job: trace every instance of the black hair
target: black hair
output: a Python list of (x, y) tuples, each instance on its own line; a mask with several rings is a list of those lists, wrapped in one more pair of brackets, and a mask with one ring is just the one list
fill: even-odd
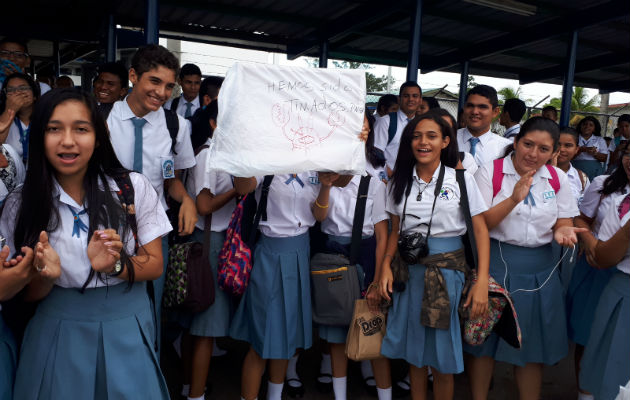
[(11, 37), (7, 36), (2, 39), (0, 39), (0, 47), (1, 45), (9, 43), (13, 43), (17, 44), (23, 48), (25, 53), (29, 53), (26, 39), (19, 37)]
[(200, 68), (196, 65), (191, 63), (187, 63), (182, 66), (179, 73), (179, 78), (182, 79), (186, 76), (194, 75), (198, 75), (201, 76), (202, 74)]
[(455, 133), (456, 131), (457, 133), (457, 122), (450, 112), (445, 109), (441, 108), (432, 108), (434, 109), (430, 109), (427, 113), (431, 113), (437, 115), (441, 117), (446, 117), (450, 120), (451, 126)]
[(128, 88), (129, 86), (128, 72), (126, 67), (122, 63), (118, 62), (109, 62), (101, 65), (97, 68), (97, 78), (96, 76), (95, 81), (101, 73), (110, 73), (116, 75), (120, 79), (121, 87), (124, 88)]
[(395, 165), (393, 174), (391, 178), (392, 184), (390, 191), (392, 193), (395, 204), (399, 204), (402, 200), (408, 189), (411, 188), (413, 177), (413, 169), (417, 163), (411, 147), (415, 129), (422, 120), (428, 119), (439, 125), (443, 138), (450, 137), (449, 145), (441, 151), (440, 159), (441, 163), (448, 167), (455, 168), (459, 160), (458, 147), (455, 132), (452, 128), (450, 123), (446, 122), (441, 116), (430, 112), (417, 116), (407, 124), (402, 133), (401, 137), (399, 150)]
[(153, 44), (142, 47), (138, 49), (132, 58), (131, 62), (131, 66), (139, 77), (144, 73), (162, 66), (173, 71), (176, 77), (178, 75), (179, 69), (179, 60), (168, 50), (162, 46)]
[(542, 114), (543, 113), (547, 111), (552, 111), (557, 117), (558, 112), (556, 108), (554, 106), (548, 105), (549, 106), (545, 106), (542, 110)]
[(16, 79), (20, 79), (25, 80), (31, 89), (33, 96), (35, 105), (40, 96), (40, 87), (38, 83), (34, 81), (30, 75), (23, 73), (13, 73), (6, 77), (3, 86), (2, 90), (0, 93), (0, 113), (3, 113), (5, 111), (7, 100), (7, 90), (8, 84), (11, 80)]
[(370, 113), (366, 106), (365, 112), (365, 116), (367, 119), (369, 127), (369, 131), (365, 146), (365, 152), (367, 161), (375, 168), (379, 168), (385, 166), (385, 161), (377, 154), (377, 150), (374, 145), (374, 128), (375, 120), (374, 116)]
[(440, 104), (439, 103), (435, 97), (423, 97), (423, 102), (425, 102), (428, 104), (429, 108), (429, 110), (440, 108)]
[(578, 131), (571, 127), (561, 127), (559, 131), (560, 134), (568, 134), (572, 136), (574, 140), (576, 145), (579, 145), (579, 136)]
[(198, 109), (190, 119), (191, 125), (191, 142), (193, 149), (196, 149), (207, 141), (207, 139), (213, 137), (213, 130), (209, 123), (211, 119), (216, 122), (218, 114), (218, 100), (214, 100), (206, 106)]
[(620, 115), (617, 122), (618, 124), (622, 122), (626, 122), (630, 123), (630, 114), (624, 114)]
[(623, 153), (630, 148), (630, 141), (624, 141), (619, 143), (619, 148), (621, 148), (622, 152), (619, 157), (614, 170), (604, 181), (602, 189), (598, 192), (604, 195), (609, 195), (616, 192), (622, 190), (629, 183), (629, 179), (623, 166)]
[(397, 104), (398, 104), (398, 97), (392, 94), (385, 94), (379, 98), (377, 105), (377, 109), (376, 107), (378, 113), (384, 112), (389, 109), (392, 105)]
[(204, 95), (208, 95), (211, 99), (216, 99), (218, 95), (224, 79), (223, 77), (215, 76), (210, 76), (202, 80), (200, 87), (199, 94), (199, 98), (203, 98)]
[(520, 122), (525, 114), (526, 110), (526, 104), (521, 100), (516, 98), (507, 99), (504, 103), (503, 108), (503, 112), (507, 113), (511, 121), (516, 123)]
[(399, 95), (400, 96), (404, 95), (403, 94), (404, 89), (410, 87), (415, 87), (419, 89), (420, 93), (421, 96), (422, 94), (422, 90), (420, 86), (417, 82), (413, 81), (406, 81), (400, 86)]
[(478, 95), (487, 98), (491, 104), (493, 109), (498, 107), (498, 98), (496, 90), (492, 87), (488, 85), (478, 85), (468, 90), (465, 100), (467, 101), (471, 95)]
[(503, 157), (507, 157), (515, 148), (515, 144), (523, 138), (528, 132), (538, 130), (547, 132), (551, 137), (553, 141), (553, 151), (556, 151), (558, 147), (558, 142), (560, 134), (560, 130), (558, 124), (547, 118), (537, 116), (529, 119), (522, 125), (520, 131), (515, 137), (513, 143), (506, 147)]
[[(36, 105), (31, 119), (29, 145), (29, 155), (26, 176), (21, 192), (21, 198), (16, 217), (14, 244), (16, 250), (24, 246), (33, 247), (38, 243), (40, 231), (55, 231), (59, 226), (59, 214), (55, 204), (55, 171), (45, 155), (45, 129), (56, 107), (61, 104), (70, 101), (80, 102), (88, 108), (95, 133), (96, 145), (88, 164), (83, 183), (85, 192), (84, 205), (89, 204), (88, 214), (89, 222), (88, 239), (92, 236), (94, 231), (104, 226), (114, 228), (124, 239), (130, 232), (130, 228), (126, 222), (126, 212), (108, 187), (106, 178), (118, 176), (130, 172), (122, 167), (113, 149), (105, 121), (98, 110), (96, 102), (92, 96), (74, 89), (54, 89), (44, 95)], [(129, 285), (133, 284), (135, 273), (130, 257), (123, 248), (121, 252), (121, 261), (128, 270)], [(96, 272), (92, 269), (84, 285), (84, 290)], [(102, 279), (100, 272), (97, 276)]]
[(579, 122), (576, 128), (576, 129), (581, 136), (582, 134), (582, 128), (584, 124), (588, 121), (594, 122), (595, 128), (592, 135), (596, 136), (601, 136), (601, 125), (600, 123), (595, 117), (591, 116), (587, 116), (582, 119)]

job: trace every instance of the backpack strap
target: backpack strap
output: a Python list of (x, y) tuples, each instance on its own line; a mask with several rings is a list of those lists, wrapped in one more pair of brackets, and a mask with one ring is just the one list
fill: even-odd
[(365, 217), (366, 205), (370, 180), (371, 176), (369, 174), (361, 177), (357, 197), (353, 221), (350, 249), (350, 259), (349, 257), (350, 264), (356, 264), (360, 254), (363, 226)]
[(552, 188), (556, 194), (557, 194), (560, 189), (560, 182), (558, 174), (556, 170), (552, 165), (546, 164), (546, 166), (551, 175), (551, 179), (549, 179), (549, 182), (552, 187)]
[(388, 140), (387, 144), (388, 144), (392, 141), (396, 134), (397, 128), (397, 112), (391, 112), (393, 113), (389, 113), (389, 119), (390, 121), (388, 131)]
[(174, 98), (169, 109), (170, 110), (174, 112), (176, 112), (177, 108), (179, 104), (179, 102), (181, 98), (181, 96), (179, 97)]
[(493, 195), (493, 199), (498, 194), (501, 188), (504, 175), (503, 172), (503, 166), (504, 158), (494, 159), (493, 164), (494, 170), (492, 179)]
[(179, 128), (179, 120), (178, 116), (175, 111), (171, 110), (164, 109), (165, 116), (167, 128), (169, 132), (169, 135), (171, 139), (171, 150), (174, 155), (177, 155), (177, 152), (175, 150)]
[(467, 234), (474, 265), (469, 266), (473, 269), (476, 269), (478, 264), (478, 257), (476, 243), (470, 210), (464, 171), (466, 170), (458, 169), (456, 171), (456, 177), (460, 190), (460, 204), (463, 209), (467, 230)]
[(203, 144), (205, 145), (200, 146), (194, 150), (194, 155), (196, 156), (203, 150), (209, 148), (209, 145), (207, 144)]
[(256, 235), (260, 220), (267, 221), (267, 211), (266, 213), (268, 195), (270, 186), (275, 175), (266, 175), (263, 180), (260, 200), (258, 204), (252, 228), (250, 234), (249, 240), (247, 242), (250, 247), (251, 248), (255, 240)]
[(464, 158), (465, 160), (465, 152), (459, 152), (459, 159), (463, 164)]

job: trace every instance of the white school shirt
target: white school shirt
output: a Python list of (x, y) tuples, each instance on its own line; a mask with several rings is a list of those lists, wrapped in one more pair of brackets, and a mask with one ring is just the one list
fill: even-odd
[[(481, 141), (476, 145), (474, 158), (478, 166), (481, 166), (487, 163), (503, 156), (505, 152), (506, 147), (513, 143), (513, 140), (505, 138), (495, 134), (490, 130), (478, 137)], [(458, 150), (470, 153), (471, 151), (471, 145), (469, 141), (473, 136), (467, 128), (462, 128), (457, 131)]]
[[(178, 115), (184, 117), (186, 112), (186, 104), (188, 103), (183, 96), (179, 96), (178, 106), (176, 110), (175, 110)], [(191, 117), (198, 108), (200, 108), (199, 96), (196, 96), (190, 103), (192, 104), (191, 109)], [(174, 99), (169, 99), (164, 106), (165, 109), (171, 109), (171, 106)]]
[(590, 184), (589, 178), (585, 174), (584, 176), (585, 180), (584, 185), (577, 169), (571, 165), (567, 173), (566, 173), (570, 183), (574, 198), (575, 198), (578, 205), (579, 206), (582, 201), (584, 193)]
[[(208, 189), (212, 194), (216, 195), (221, 194), (233, 189), (232, 176), (222, 171), (214, 170), (207, 173), (206, 168), (210, 152), (208, 148), (200, 151), (196, 157), (196, 164), (190, 173), (187, 182), (187, 189), (192, 198), (195, 199), (203, 189)], [(236, 199), (229, 201), (221, 208), (212, 213), (211, 231), (221, 232), (227, 229), (233, 212), (236, 205)], [(205, 224), (205, 216), (198, 215), (196, 226), (199, 230), (204, 230)]]
[[(446, 166), (441, 190), (436, 203), (431, 226), (431, 237), (451, 237), (466, 234), (466, 225), (463, 208), (460, 204), (461, 192), (457, 182), (455, 169)], [(406, 215), (402, 232), (420, 231), (423, 235), (427, 233), (427, 225), (423, 225), (418, 228), (419, 223), (428, 224), (430, 220), (434, 197), (434, 193), (438, 178), (441, 164), (434, 173), (427, 187), (425, 182), (417, 176), (416, 168), (413, 169), (413, 185), (407, 200)], [(482, 198), (476, 183), (472, 175), (466, 171), (464, 173), (471, 216), (479, 215), (488, 209)], [(392, 193), (388, 186), (388, 195), (386, 209), (390, 214), (399, 216), (401, 223), (404, 206), (404, 196), (399, 204), (395, 204)], [(417, 196), (422, 189), (422, 199), (418, 203)]]
[[(13, 147), (7, 144), (3, 144), (2, 146), (7, 152), (12, 159), (15, 165), (15, 173), (14, 180), (17, 185), (15, 190), (23, 184), (25, 177), (25, 167), (23, 163), (21, 158)], [(7, 196), (8, 196), (9, 192), (3, 181), (0, 178), (0, 204), (2, 204)]]
[(594, 220), (591, 229), (594, 235), (597, 237), (602, 222), (607, 210), (615, 196), (630, 193), (630, 184), (628, 184), (621, 190), (611, 195), (603, 196), (600, 192), (603, 187), (604, 182), (609, 175), (601, 175), (594, 178), (584, 193), (582, 201), (579, 208), (581, 213)]
[(506, 130), (503, 137), (508, 139), (512, 139), (519, 134), (521, 128), (520, 124), (516, 124)]
[(384, 151), (386, 162), (386, 166), (393, 170), (395, 165), (401, 138), (402, 132), (410, 120), (405, 113), (398, 109), (397, 114), (397, 128), (396, 133), (391, 142), (388, 145), (390, 119), (389, 114), (386, 115), (376, 121), (374, 128), (374, 146)]
[[(55, 285), (66, 288), (82, 288), (91, 270), (91, 266), (87, 253), (87, 249), (89, 241), (88, 233), (79, 229), (79, 237), (73, 236), (74, 218), (67, 205), (72, 207), (77, 212), (83, 211), (84, 207), (76, 203), (62, 188), (55, 180), (53, 199), (59, 213), (59, 223), (56, 230), (48, 233), (50, 243), (59, 256), (61, 264), (61, 276), (55, 281)], [(172, 229), (166, 214), (159, 201), (159, 197), (146, 177), (137, 173), (131, 173), (130, 177), (134, 190), (134, 201), (138, 231), (139, 245), (145, 245), (157, 238), (164, 236)], [(5, 207), (5, 211), (0, 219), (0, 231), (6, 234), (7, 244), (11, 249), (11, 255), (15, 252), (13, 233), (15, 228), (15, 220), (20, 203), (21, 192), (17, 192), (8, 198)], [(118, 278), (107, 277), (107, 284), (99, 279), (95, 275), (87, 287), (92, 288), (118, 284), (125, 281)], [(134, 248), (135, 242), (130, 229), (128, 234), (124, 240), (124, 246), (128, 254), (134, 254)], [(114, 192), (119, 189), (113, 179), (108, 178), (108, 183), (114, 198), (118, 203), (118, 197)], [(89, 227), (89, 218), (87, 214), (78, 216), (85, 225)]]
[[(303, 184), (303, 186), (295, 179), (290, 180), (292, 174), (275, 175), (270, 186), (267, 201), (267, 221), (260, 220), (259, 229), (264, 235), (271, 237), (294, 237), (306, 233), (316, 222), (311, 209), (319, 193), (320, 185), (317, 173), (313, 171), (296, 174)], [(255, 195), (258, 203), (260, 200), (263, 177), (256, 178), (258, 184)]]
[[(546, 166), (542, 166), (534, 175), (530, 192), (533, 196), (535, 205), (522, 201), (495, 227), (490, 232), (490, 237), (503, 242), (524, 247), (536, 247), (550, 243), (553, 239), (553, 228), (558, 218), (571, 218), (578, 215), (578, 208), (568, 178), (563, 171), (555, 167), (560, 183), (560, 190), (556, 194), (549, 181), (551, 174)], [(486, 204), (489, 208), (500, 203), (512, 195), (514, 187), (520, 178), (514, 166), (510, 155), (503, 160), (503, 178), (501, 188), (494, 200), (492, 182), (494, 170), (493, 161), (481, 166), (474, 176)]]
[(386, 182), (389, 179), (387, 175), (387, 173), (385, 169), (385, 166), (379, 167), (374, 167), (370, 162), (366, 160), (366, 172), (374, 178), (372, 179), (376, 179), (378, 180), (384, 184), (383, 180), (384, 178)]
[[(164, 180), (162, 172), (162, 163), (168, 159), (173, 160), (175, 170), (181, 170), (193, 167), (195, 163), (195, 158), (190, 139), (190, 123), (183, 118), (179, 117), (179, 129), (176, 141), (175, 150), (177, 154), (173, 155), (171, 151), (171, 140), (164, 115), (164, 111), (161, 107), (156, 111), (151, 112), (143, 117), (147, 122), (143, 128), (143, 175), (148, 177), (161, 199), (162, 206), (167, 209), (164, 193)], [(115, 102), (107, 120), (112, 144), (117, 157), (125, 168), (133, 169), (135, 137), (133, 121), (135, 117), (126, 100)]]
[[(24, 165), (22, 161), (23, 153), (23, 148), (22, 144), (20, 140), (20, 131), (14, 119), (10, 126), (8, 135), (4, 143), (11, 146), (15, 151), (18, 155), (18, 160)], [(20, 120), (19, 122), (21, 125), (23, 130), (26, 131), (29, 127)]]
[[(622, 220), (620, 219), (618, 210), (620, 203), (624, 200), (627, 195), (614, 195), (610, 205), (606, 211), (599, 232), (599, 239), (605, 241), (609, 239), (630, 220), (630, 212), (626, 213)], [(617, 269), (627, 274), (630, 274), (630, 246), (621, 261), (617, 265)]]
[(474, 175), (479, 167), (476, 162), (474, 158), (470, 153), (466, 152), (464, 152), (464, 158), (462, 161), (462, 165), (465, 170), (471, 175), (474, 176)]
[[(321, 228), (324, 233), (337, 236), (351, 237), (358, 192), (361, 176), (355, 175), (347, 186), (343, 188), (333, 186), (330, 191), (328, 213), (326, 218), (321, 224)], [(375, 177), (371, 177), (369, 184), (362, 233), (363, 237), (374, 235), (374, 225), (389, 218), (385, 210), (386, 200), (386, 185), (380, 181)]]
[[(608, 146), (606, 143), (605, 139), (599, 136), (592, 135), (588, 139), (584, 139), (580, 134), (578, 146), (583, 147), (583, 146), (590, 147), (597, 147), (597, 152), (599, 153), (608, 154)], [(583, 152), (575, 156), (574, 160), (596, 160), (594, 156)]]

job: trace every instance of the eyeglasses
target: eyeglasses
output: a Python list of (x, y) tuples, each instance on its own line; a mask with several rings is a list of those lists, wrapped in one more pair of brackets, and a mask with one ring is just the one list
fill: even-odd
[(12, 56), (16, 58), (25, 59), (30, 56), (29, 55), (29, 54), (25, 52), (15, 51), (0, 50), (0, 58), (2, 58), (7, 59), (7, 58)]
[(26, 85), (22, 85), (24, 86), (11, 87), (7, 87), (6, 90), (7, 94), (8, 93), (26, 92), (32, 90), (30, 86)]

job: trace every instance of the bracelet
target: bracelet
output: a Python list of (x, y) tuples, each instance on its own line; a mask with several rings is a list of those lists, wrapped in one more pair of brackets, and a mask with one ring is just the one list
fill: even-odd
[(393, 259), (393, 255), (387, 254), (385, 254), (384, 257), (388, 257), (392, 259)]
[(372, 288), (377, 289), (379, 288), (379, 284), (377, 282), (373, 282), (369, 284), (367, 289), (366, 292), (367, 293)]
[(323, 205), (319, 204), (319, 203), (316, 198), (315, 203), (315, 205), (320, 208), (323, 209), (325, 209), (329, 207), (328, 203), (327, 205)]

